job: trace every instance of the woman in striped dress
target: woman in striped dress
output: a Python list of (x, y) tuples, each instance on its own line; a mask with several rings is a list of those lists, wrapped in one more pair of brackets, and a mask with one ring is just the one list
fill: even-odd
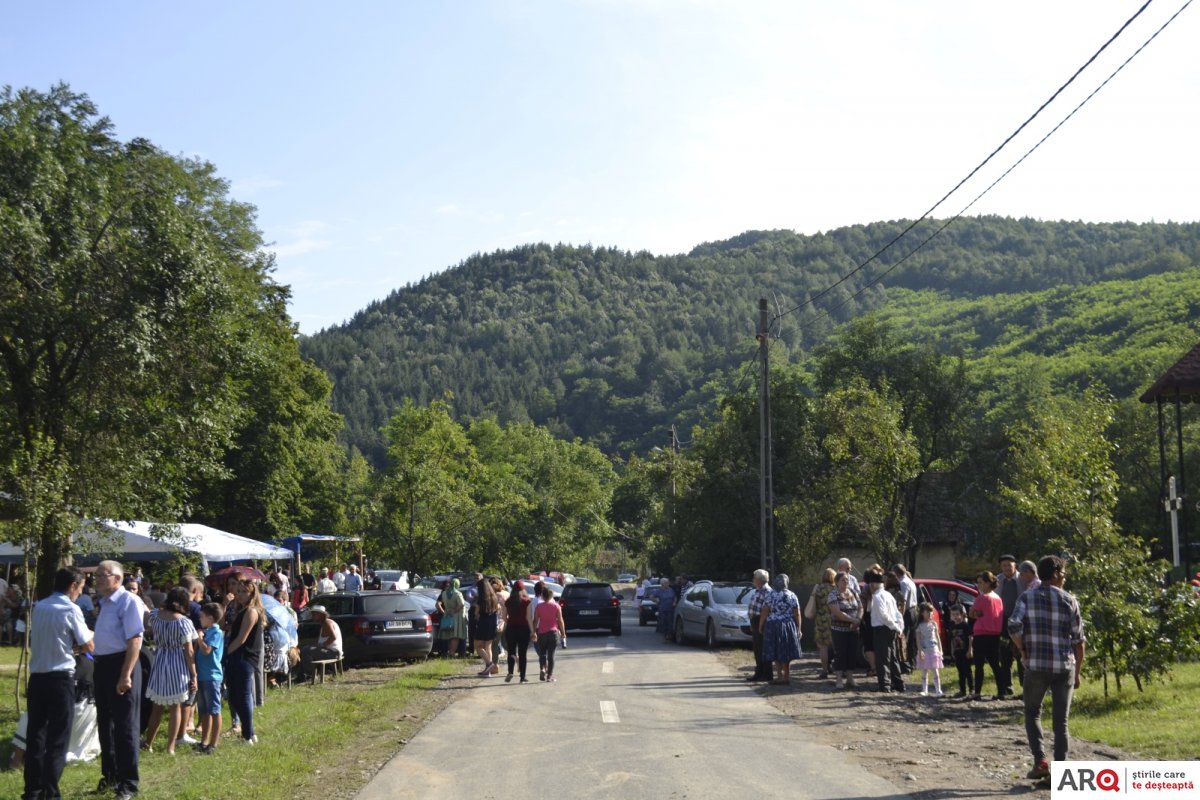
[(163, 708), (169, 708), (167, 753), (175, 754), (176, 741), (182, 736), (183, 720), (180, 706), (197, 688), (197, 677), (193, 647), (197, 634), (188, 614), (190, 598), (186, 589), (178, 586), (170, 591), (163, 608), (153, 612), (151, 627), (156, 648), (154, 662), (147, 685), (146, 695), (157, 706), (146, 732), (146, 746), (148, 750), (156, 735)]

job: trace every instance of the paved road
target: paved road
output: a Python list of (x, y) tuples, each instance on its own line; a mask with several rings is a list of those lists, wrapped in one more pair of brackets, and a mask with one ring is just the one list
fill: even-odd
[(868, 773), (845, 752), (814, 743), (812, 731), (792, 723), (701, 647), (664, 644), (650, 628), (640, 628), (627, 607), (623, 635), (571, 633), (568, 650), (559, 654), (556, 684), (538, 683), (536, 659), (530, 664), (530, 684), (504, 683), (502, 675), (487, 679), (464, 677), (456, 679), (472, 690), (433, 719), (359, 794), (357, 800), (527, 798), (684, 798), (785, 797), (791, 800), (906, 799), (895, 786)]

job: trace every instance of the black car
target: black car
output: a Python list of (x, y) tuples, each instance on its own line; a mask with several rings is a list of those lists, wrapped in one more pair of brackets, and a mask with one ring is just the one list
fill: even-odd
[[(331, 619), (341, 628), (344, 658), (347, 664), (403, 659), (411, 660), (428, 658), (434, 642), (435, 627), (423, 604), (408, 592), (366, 590), (317, 595), (310, 604), (324, 606)], [(308, 608), (301, 612), (298, 632), (301, 645), (314, 644), (319, 636), (319, 624), (312, 619)]]
[(621, 613), (620, 602), (611, 585), (604, 583), (586, 583), (577, 581), (564, 586), (559, 602), (562, 608), (564, 622), (567, 629), (586, 629), (607, 628), (615, 635), (621, 635)]

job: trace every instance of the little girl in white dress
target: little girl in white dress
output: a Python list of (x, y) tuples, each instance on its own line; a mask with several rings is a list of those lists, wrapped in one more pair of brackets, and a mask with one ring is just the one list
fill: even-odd
[(934, 680), (934, 696), (942, 696), (943, 692), (940, 685), (940, 670), (943, 666), (943, 658), (939, 632), (932, 619), (934, 608), (930, 602), (923, 602), (919, 605), (920, 619), (916, 634), (918, 652), (914, 666), (922, 671), (922, 687), (921, 696), (929, 696), (929, 678), (931, 672)]

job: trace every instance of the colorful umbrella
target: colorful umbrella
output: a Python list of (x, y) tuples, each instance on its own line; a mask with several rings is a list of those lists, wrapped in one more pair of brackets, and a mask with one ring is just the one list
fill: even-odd
[(267, 581), (267, 576), (255, 567), (243, 565), (233, 565), (218, 570), (208, 575), (206, 581), (211, 586), (219, 588), (232, 576), (241, 579), (248, 579), (256, 581)]

